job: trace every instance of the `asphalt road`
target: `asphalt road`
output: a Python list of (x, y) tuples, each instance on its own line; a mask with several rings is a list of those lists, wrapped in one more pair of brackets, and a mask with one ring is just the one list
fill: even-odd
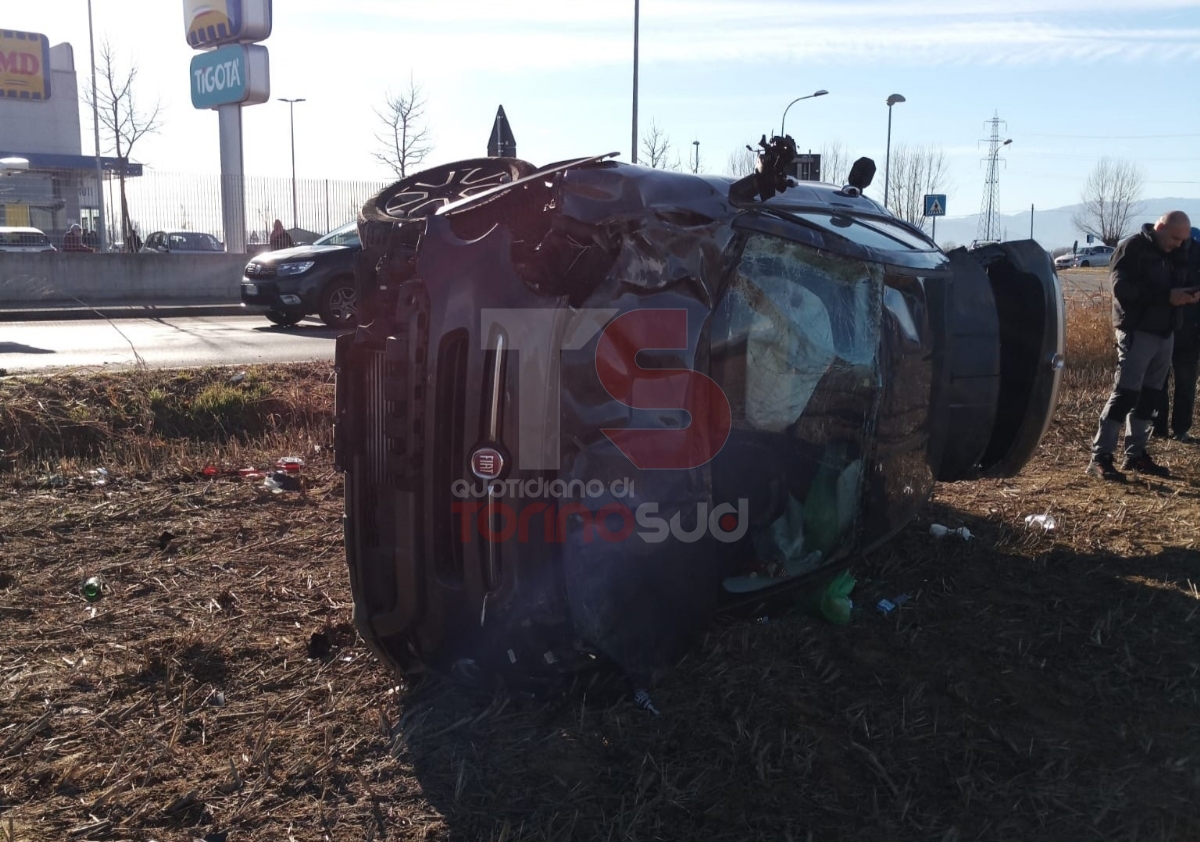
[(1090, 296), (1100, 293), (1110, 292), (1109, 271), (1106, 266), (1096, 268), (1059, 270), (1058, 274), (1065, 298), (1070, 299), (1081, 295)]
[(175, 368), (217, 365), (244, 365), (333, 359), (336, 331), (309, 319), (292, 328), (276, 328), (260, 315), (239, 316), (141, 318), (47, 321), (0, 322), (0, 369), (13, 373), (70, 367), (130, 367), (142, 364), (156, 368)]
[[(279, 328), (268, 323), (261, 314), (229, 315), (232, 305), (210, 308), (207, 316), (201, 308), (164, 309), (155, 317), (131, 317), (137, 308), (113, 308), (112, 321), (99, 319), (93, 310), (63, 311), (59, 320), (53, 310), (22, 313), (16, 310), (0, 313), (0, 369), (11, 373), (77, 367), (127, 367), (142, 364), (159, 368), (193, 367), (224, 364), (239, 365), (333, 359), (335, 331), (315, 320), (306, 320), (294, 328)], [(1092, 297), (1108, 290), (1108, 269), (1060, 270), (1059, 275), (1066, 298)]]

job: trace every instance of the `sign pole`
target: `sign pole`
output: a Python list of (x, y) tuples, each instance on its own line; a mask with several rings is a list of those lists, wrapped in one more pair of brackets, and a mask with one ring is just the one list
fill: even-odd
[(245, 254), (245, 224), (243, 180), (242, 106), (238, 104), (218, 105), (221, 178), (222, 213), (226, 248), (229, 253)]
[(108, 252), (108, 240), (103, 198), (103, 174), (100, 145), (100, 132), (98, 112), (96, 73), (96, 66), (94, 54), (94, 44), (92, 10), (92, 2), (88, 0), (88, 11), (89, 43), (91, 67), (91, 92), (94, 132), (97, 202), (98, 211), (95, 223), (99, 230), (97, 230), (99, 251)]
[(937, 216), (932, 217), (932, 229), (931, 240), (932, 238), (936, 244), (936, 228)]
[[(184, 21), (187, 44), (199, 52), (192, 59), (189, 69), (192, 105), (198, 109), (214, 109), (218, 112), (221, 179), (222, 220), (226, 249), (229, 253), (244, 254), (246, 250), (246, 227), (242, 119), (242, 105), (264, 104), (270, 97), (268, 48), (254, 42), (266, 39), (272, 30), (272, 0), (239, 0), (221, 3), (220, 21), (213, 18), (215, 4), (202, 3), (197, 0), (184, 0)], [(293, 132), (293, 209), (295, 218), (296, 208)]]

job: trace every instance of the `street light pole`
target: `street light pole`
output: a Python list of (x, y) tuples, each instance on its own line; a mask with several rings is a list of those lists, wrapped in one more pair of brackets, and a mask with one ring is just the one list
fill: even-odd
[(817, 97), (823, 96), (828, 94), (827, 90), (821, 89), (809, 95), (800, 97), (794, 100), (785, 108), (781, 122), (780, 136), (786, 136), (785, 131), (786, 116), (792, 105), (796, 104), (797, 102)]
[(637, 164), (638, 135), (638, 65), (640, 0), (635, 0), (634, 33), (633, 78), (632, 121), (631, 163)]
[(298, 209), (296, 179), (295, 150), (294, 127), (294, 103), (307, 101), (303, 98), (288, 99), (286, 98), (278, 98), (278, 100), (289, 104), (289, 109), (291, 132), (292, 187), (293, 199), (293, 228), (298, 228)]
[(700, 143), (699, 140), (694, 140), (693, 143), (695, 150), (695, 160), (693, 168), (693, 173), (698, 173), (699, 167), (699, 147)]
[(92, 17), (92, 2), (88, 0), (89, 42), (91, 66), (92, 92), (92, 103), (94, 130), (97, 204), (98, 212), (96, 220), (99, 229), (98, 233), (99, 237), (98, 244), (101, 252), (107, 251), (107, 233), (105, 221), (103, 195), (103, 174), (100, 150), (100, 140), (97, 96), (96, 67), (94, 53), (94, 41)]
[(899, 94), (892, 94), (887, 98), (886, 103), (888, 107), (888, 122), (887, 145), (885, 164), (885, 183), (884, 208), (887, 209), (888, 205), (890, 170), (890, 148), (892, 116), (892, 105), (906, 101), (905, 97)]

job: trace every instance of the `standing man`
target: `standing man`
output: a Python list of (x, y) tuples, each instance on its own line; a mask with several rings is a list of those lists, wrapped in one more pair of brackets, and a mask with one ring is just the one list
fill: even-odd
[[(1161, 438), (1172, 438), (1178, 441), (1194, 444), (1200, 441), (1188, 434), (1192, 425), (1198, 376), (1200, 376), (1200, 304), (1183, 306), (1180, 326), (1175, 330), (1171, 370), (1172, 389), (1169, 397), (1167, 387), (1162, 390), (1160, 402), (1154, 424), (1154, 436)], [(1180, 249), (1188, 252), (1188, 288), (1200, 289), (1200, 229), (1192, 227), (1190, 241)]]
[[(1200, 291), (1187, 290), (1188, 274), (1187, 251), (1181, 248), (1191, 237), (1191, 222), (1183, 211), (1172, 211), (1119, 244), (1112, 257), (1110, 275), (1113, 291), (1113, 317), (1118, 357), (1114, 389), (1102, 412), (1097, 432), (1092, 443), (1092, 458), (1086, 473), (1108, 481), (1124, 481), (1123, 469), (1153, 476), (1168, 477), (1170, 470), (1153, 462), (1145, 447), (1171, 364), (1175, 328), (1179, 327), (1182, 307), (1200, 302)], [(1123, 423), (1125, 427), (1125, 456), (1121, 471), (1115, 467), (1113, 459)]]

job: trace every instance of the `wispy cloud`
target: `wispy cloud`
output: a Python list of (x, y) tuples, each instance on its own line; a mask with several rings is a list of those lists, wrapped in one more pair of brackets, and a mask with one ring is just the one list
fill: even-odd
[[(1128, 4), (1101, 0), (928, 0), (922, 3), (843, 2), (808, 3), (716, 0), (663, 0), (642, 4), (642, 58), (644, 62), (693, 63), (699, 55), (711, 62), (838, 61), (886, 65), (950, 65), (967, 62), (988, 65), (1045, 65), (1065, 62), (1188, 63), (1200, 62), (1200, 12), (1194, 0), (1150, 0), (1138, 5), (1139, 27), (1128, 27)], [(349, 30), (375, 50), (390, 50), (407, 65), (437, 61), (452, 70), (554, 68), (568, 58), (572, 67), (628, 64), (631, 40), (632, 4), (573, 4), (536, 0), (506, 4), (469, 0), (443, 4), (388, 0), (361, 0), (333, 15), (320, 0), (294, 0), (294, 14), (315, 30)], [(1187, 17), (1195, 25), (1169, 26), (1160, 21)]]
[[(1089, 20), (1108, 14), (1127, 17), (1131, 6), (1124, 0), (977, 0), (968, 4), (957, 0), (927, 0), (923, 2), (898, 2), (875, 0), (829, 0), (799, 4), (792, 0), (649, 0), (641, 5), (640, 17), (645, 23), (701, 21), (712, 23), (734, 21), (763, 23), (778, 20), (809, 21), (929, 19), (1014, 17), (1063, 18), (1086, 14)], [(493, 0), (457, 0), (451, 3), (429, 3), (424, 0), (356, 0), (336, 8), (336, 17), (342, 20), (365, 17), (384, 18), (416, 24), (441, 23), (461, 26), (519, 24), (523, 27), (540, 24), (632, 22), (634, 3), (565, 3), (560, 0), (521, 0), (515, 3), (498, 3)], [(1140, 18), (1151, 21), (1157, 13), (1197, 10), (1196, 0), (1144, 0), (1136, 5)], [(331, 10), (326, 0), (293, 0), (288, 6), (305, 15), (318, 14)]]

